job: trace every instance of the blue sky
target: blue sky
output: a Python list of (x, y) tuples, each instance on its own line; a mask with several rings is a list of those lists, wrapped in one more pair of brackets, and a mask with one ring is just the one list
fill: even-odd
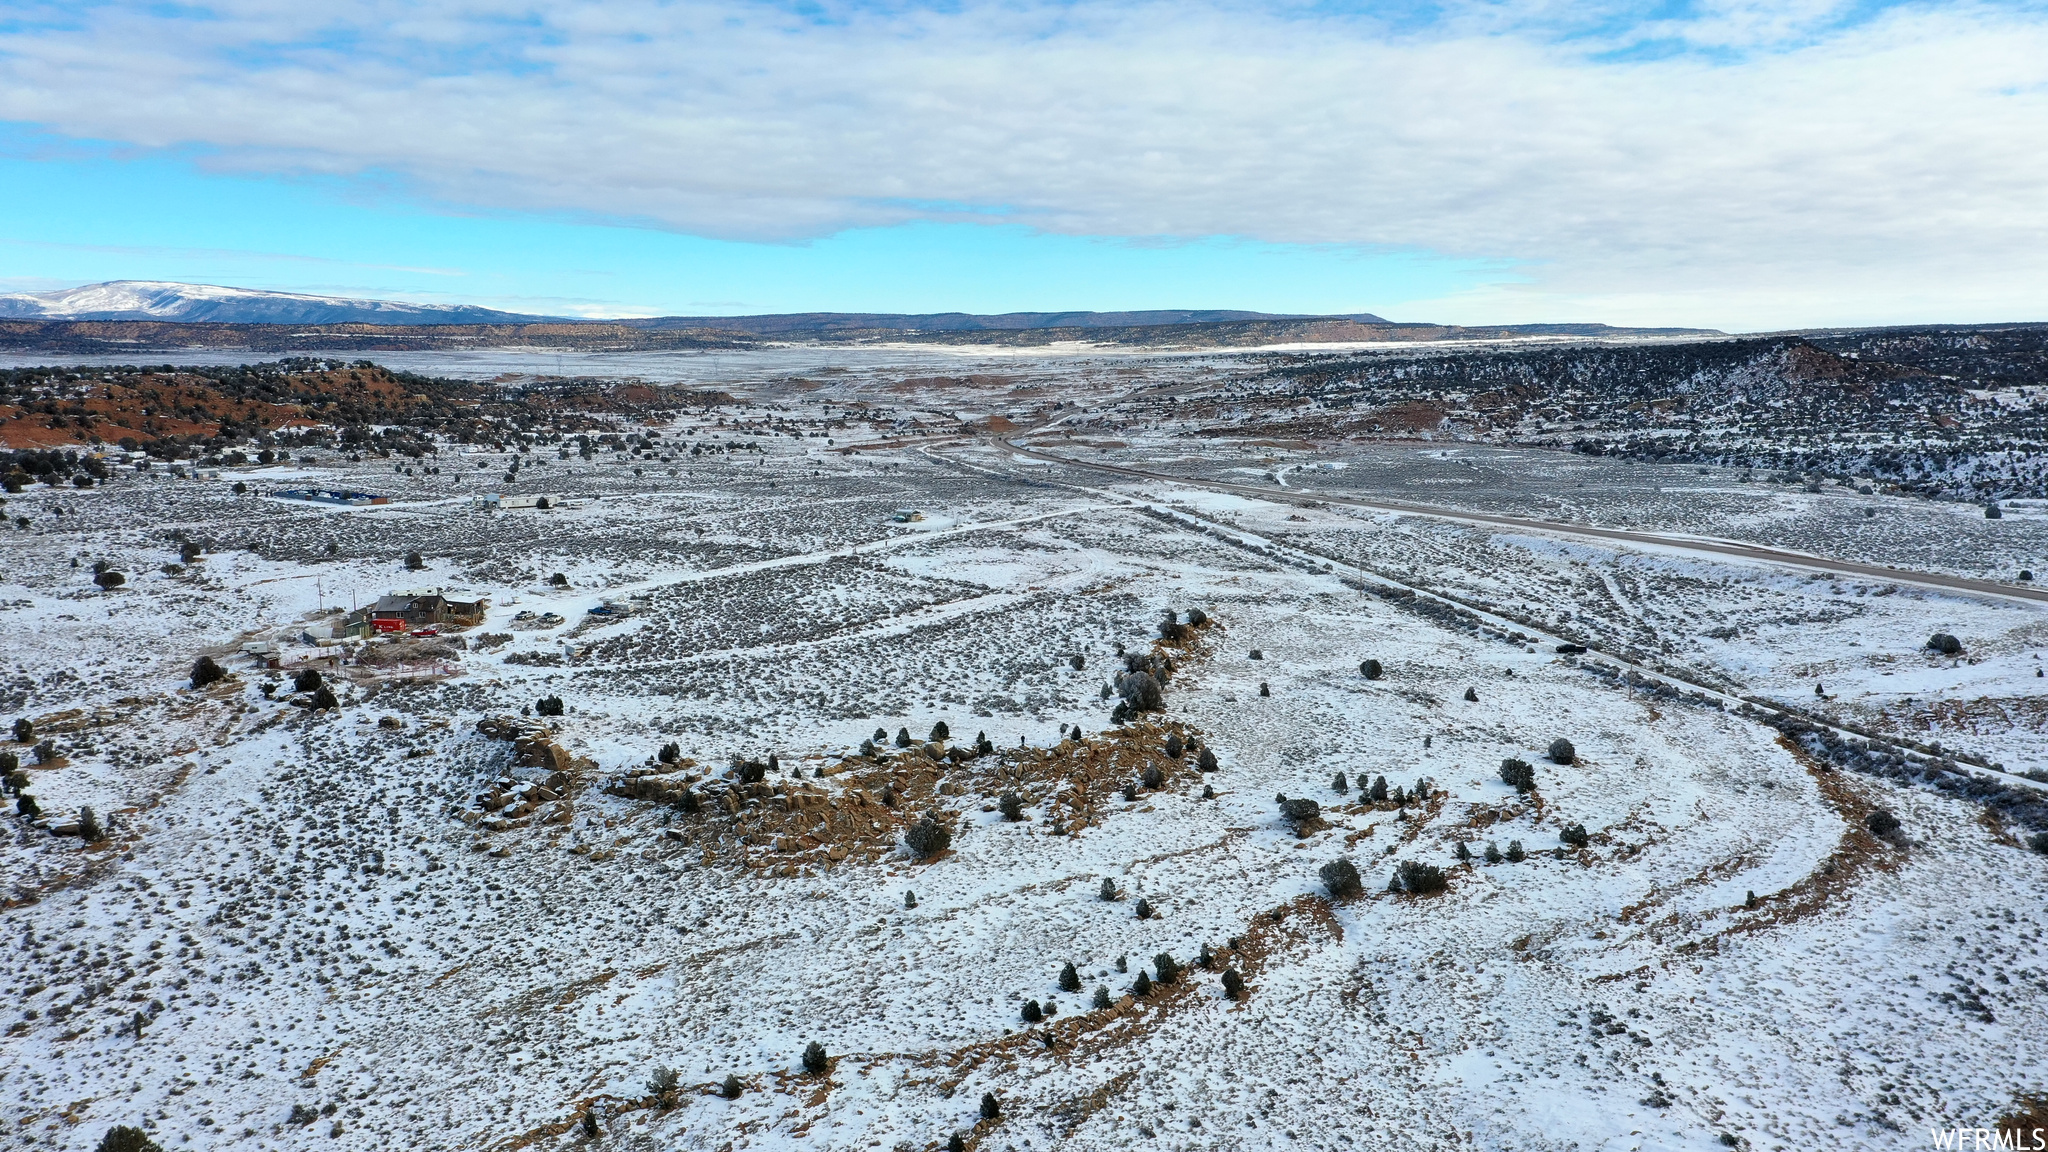
[(1213, 306), (1210, 301), (1256, 300), (1258, 310), (1282, 312), (1370, 311), (1360, 303), (1440, 296), (1503, 274), (1483, 262), (1340, 246), (1273, 244), (1222, 237), (1167, 244), (1043, 233), (1024, 225), (918, 222), (773, 243), (707, 238), (673, 230), (591, 222), (559, 214), (490, 212), (408, 202), (402, 195), (368, 195), (344, 181), (253, 177), (203, 172), (187, 160), (168, 156), (40, 155), (32, 142), (18, 141), (12, 155), (0, 156), (0, 183), (12, 203), (0, 231), (0, 261), (21, 291), (117, 279), (173, 280), (432, 303), (467, 303), (547, 315), (713, 315), (801, 311), (970, 312)]
[(0, 1), (0, 289), (37, 290), (108, 279), (167, 279), (580, 315), (1199, 307), (1379, 314), (1464, 323), (1580, 320), (1763, 329), (1821, 324), (2036, 318), (2048, 293), (2048, 152), (2016, 144), (2048, 137), (2048, 18), (2039, 4), (1448, 2), (1437, 4), (778, 4), (652, 0), (336, 0), (323, 4)]

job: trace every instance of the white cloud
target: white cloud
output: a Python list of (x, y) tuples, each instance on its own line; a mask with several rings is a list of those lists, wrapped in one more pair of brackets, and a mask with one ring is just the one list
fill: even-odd
[[(831, 23), (767, 7), (630, 3), (349, 2), (296, 6), (229, 0), (204, 19), (173, 18), (154, 5), (114, 3), (0, 35), (0, 118), (39, 123), (60, 134), (164, 148), (203, 146), (222, 167), (400, 177), (421, 194), (457, 206), (585, 214), (722, 237), (787, 241), (905, 220), (1001, 218), (1063, 233), (1126, 237), (1239, 236), (1274, 242), (1357, 244), (1524, 262), (1525, 284), (1441, 301), (1470, 319), (1605, 318), (1750, 326), (1938, 316), (2035, 313), (2048, 285), (2048, 22), (2020, 11), (1909, 7), (1844, 27), (1838, 5), (1709, 4), (1690, 22), (1629, 25), (1574, 7), (1574, 28), (1543, 7), (1475, 6), (1421, 30), (1227, 7), (1149, 6), (1109, 10), (1013, 5), (879, 15), (834, 11)], [(1660, 55), (1639, 48), (1654, 40), (1703, 50)]]

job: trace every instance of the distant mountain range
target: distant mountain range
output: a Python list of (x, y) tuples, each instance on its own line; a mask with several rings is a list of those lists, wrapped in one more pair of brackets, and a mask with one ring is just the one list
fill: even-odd
[(280, 324), (351, 324), (408, 325), (521, 323), (547, 319), (470, 306), (440, 306), (329, 297), (172, 282), (114, 281), (43, 293), (0, 294), (0, 318), (81, 321), (149, 321), (195, 323)]
[(623, 326), (659, 330), (711, 328), (760, 336), (818, 336), (885, 331), (943, 332), (991, 332), (1066, 329), (1131, 328), (1261, 321), (1339, 319), (1378, 326), (1393, 323), (1370, 313), (1330, 317), (1231, 310), (1164, 309), (1108, 312), (1025, 312), (988, 315), (961, 313), (913, 314), (809, 313), (714, 317), (669, 317), (612, 321)]
[[(50, 292), (0, 294), (0, 319), (250, 325), (367, 325), (410, 328), (446, 325), (590, 325), (661, 332), (703, 331), (771, 339), (825, 339), (870, 338), (892, 333), (914, 333), (926, 339), (941, 333), (1025, 333), (1055, 330), (1117, 330), (1123, 334), (1193, 325), (1274, 332), (1311, 325), (1349, 330), (1448, 330), (1446, 326), (1394, 322), (1370, 313), (1330, 315), (1274, 314), (1240, 310), (1168, 309), (1104, 312), (1085, 311), (967, 314), (806, 313), (741, 316), (682, 316), (597, 320), (513, 313), (472, 306), (445, 306), (321, 296), (173, 282), (115, 281)], [(1514, 326), (1514, 331), (1534, 335), (1672, 334), (1711, 333), (1702, 329), (1617, 329), (1598, 324)]]
[(43, 293), (0, 294), (0, 318), (71, 321), (139, 321), (247, 324), (362, 324), (404, 326), (463, 324), (596, 323), (654, 330), (714, 329), (760, 336), (806, 336), (882, 330), (923, 331), (1007, 331), (1059, 328), (1138, 327), (1242, 321), (1341, 319), (1381, 326), (1390, 322), (1371, 314), (1325, 317), (1232, 310), (1156, 310), (1113, 312), (1030, 312), (986, 316), (963, 313), (915, 314), (811, 313), (722, 317), (669, 317), (601, 320), (514, 313), (472, 306), (444, 306), (287, 293), (222, 286), (150, 281), (114, 281)]
[(424, 351), (490, 346), (611, 351), (745, 348), (767, 341), (1042, 346), (1061, 343), (1131, 347), (1240, 348), (1344, 343), (1718, 337), (1709, 329), (1611, 327), (1603, 324), (1541, 324), (1479, 327), (1399, 322), (1368, 313), (1325, 316), (1186, 309), (1109, 312), (1024, 312), (995, 315), (838, 313), (600, 319), (535, 316), (478, 308), (339, 298), (171, 282), (117, 281), (52, 292), (0, 294), (0, 348), (18, 351), (93, 353), (206, 348), (256, 353)]

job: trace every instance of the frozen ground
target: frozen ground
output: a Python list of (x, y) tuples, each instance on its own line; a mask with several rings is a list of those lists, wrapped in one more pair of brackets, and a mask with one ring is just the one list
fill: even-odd
[[(1930, 1128), (1988, 1124), (2044, 1077), (2043, 855), (1973, 801), (1823, 766), (1731, 701), (1774, 700), (2020, 771), (2043, 768), (2042, 608), (1574, 540), (1129, 483), (1018, 460), (937, 423), (941, 410), (1045, 419), (1071, 396), (1153, 386), (1107, 363), (970, 391), (958, 383), (765, 383), (756, 399), (808, 420), (814, 405), (897, 403), (898, 414), (824, 438), (732, 432), (762, 411), (690, 414), (663, 437), (762, 448), (616, 463), (536, 452), (510, 485), (503, 455), (443, 453), (441, 474), (404, 475), (383, 460), (18, 495), (5, 575), (5, 716), (36, 719), (52, 759), (12, 744), (48, 817), (93, 807), (112, 834), (93, 846), (17, 819), (6, 842), (0, 971), (17, 999), (0, 1040), (0, 1101), (22, 1147), (91, 1148), (110, 1124), (143, 1124), (165, 1148), (944, 1148), (1289, 1148), (1662, 1149), (1925, 1148)], [(1209, 444), (1135, 427), (1100, 454), (1218, 475), (1337, 460), (1307, 481), (1546, 514), (1667, 516), (1675, 529), (1921, 565), (1954, 509), (1574, 458), (1309, 452)], [(395, 588), (456, 587), (493, 601), (487, 622), (389, 663), (335, 663), (332, 650), (288, 645), (278, 673), (234, 652)], [(1116, 730), (1103, 694), (1121, 646), (1148, 652), (1163, 610), (1201, 608), (1214, 622), (1177, 647), (1163, 715)], [(476, 726), (556, 695), (565, 780)], [(393, 506), (338, 510), (244, 494), (305, 479), (397, 493)], [(673, 742), (701, 804), (659, 803), (621, 780)], [(945, 721), (957, 749), (985, 732), (994, 752), (953, 760), (861, 741)], [(342, 707), (316, 713), (260, 689), (304, 664), (337, 682)], [(1474, 631), (1389, 590), (1397, 584), (1454, 597), (1512, 623)], [(582, 508), (487, 513), (470, 503), (483, 489), (591, 497)], [(1596, 671), (1621, 658), (1719, 695), (1656, 694)], [(952, 826), (951, 850), (917, 862), (902, 832), (933, 808)], [(1400, 861), (1443, 867), (1448, 889), (1414, 896), (1385, 890)], [(780, 757), (755, 794), (726, 785), (730, 759)], [(1168, 728), (1215, 752), (1215, 773), (1158, 752)], [(1318, 869), (1351, 859), (1365, 891), (1331, 900)], [(1175, 983), (1124, 1001), (1163, 952), (1188, 970)], [(1993, 526), (2021, 542), (1986, 567), (2038, 557), (2023, 514)], [(1279, 793), (1323, 806), (1302, 837), (1279, 817)], [(236, 675), (203, 691), (185, 685), (201, 651)], [(1379, 776), (1428, 800), (1372, 803), (1361, 788)], [(1500, 781), (1505, 757), (1536, 765), (1531, 794)], [(90, 581), (101, 558), (131, 577), (110, 593)], [(208, 551), (175, 574), (176, 530)], [(1935, 630), (1964, 641), (1953, 660), (1924, 651)], [(1882, 840), (1864, 822), (1883, 807), (1904, 831)], [(1596, 642), (1587, 658), (1554, 651), (1563, 634)], [(616, 623), (585, 615), (607, 599), (632, 611)], [(1838, 512), (1875, 503), (1884, 532)], [(1570, 765), (1543, 758), (1556, 737), (1576, 745)], [(811, 1040), (829, 1056), (819, 1075), (799, 1060)], [(1016, 790), (1026, 820), (996, 810)]]

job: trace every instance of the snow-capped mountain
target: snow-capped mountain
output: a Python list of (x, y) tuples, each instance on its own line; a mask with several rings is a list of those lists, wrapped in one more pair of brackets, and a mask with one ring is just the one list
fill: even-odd
[(326, 324), (352, 323), (407, 325), (521, 322), (547, 319), (471, 306), (438, 306), (386, 301), (328, 297), (176, 282), (113, 281), (51, 292), (0, 294), (0, 318), (64, 320), (151, 320), (181, 322)]

